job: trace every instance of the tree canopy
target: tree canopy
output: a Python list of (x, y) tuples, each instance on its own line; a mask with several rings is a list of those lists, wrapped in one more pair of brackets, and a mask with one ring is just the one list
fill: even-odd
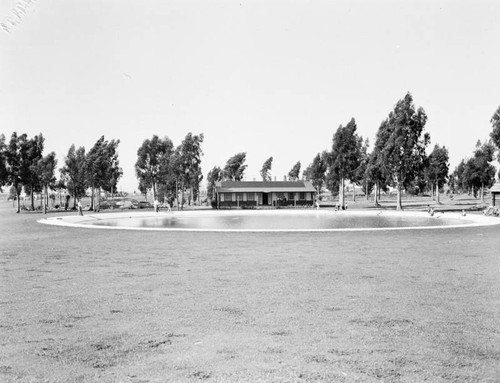
[(427, 174), (430, 182), (435, 186), (437, 199), (437, 203), (439, 203), (439, 189), (443, 187), (448, 177), (449, 169), (449, 156), (447, 148), (445, 146), (441, 147), (437, 143), (429, 156), (428, 161)]
[(391, 186), (395, 187), (397, 191), (397, 209), (402, 210), (401, 195), (402, 189), (410, 186), (416, 175), (422, 168), (425, 155), (425, 149), (430, 140), (430, 135), (424, 132), (427, 117), (423, 108), (415, 108), (411, 94), (407, 93), (403, 99), (399, 100), (393, 110), (379, 129), (382, 147), (381, 153), (384, 166), (390, 176), (388, 180)]
[(241, 152), (229, 158), (223, 170), (223, 179), (229, 181), (242, 181), (247, 165), (245, 164), (246, 156), (246, 152)]
[(67, 179), (66, 186), (68, 190), (74, 197), (74, 204), (76, 207), (76, 200), (85, 194), (85, 191), (87, 187), (86, 166), (86, 154), (84, 146), (76, 149), (74, 144), (72, 144), (68, 151), (64, 161), (64, 165), (61, 170), (61, 175)]
[(7, 146), (5, 142), (5, 138), (4, 134), (0, 134), (0, 192), (4, 186), (8, 184), (8, 178), (7, 161), (6, 154)]
[(271, 170), (272, 169), (272, 165), (273, 157), (271, 156), (264, 162), (261, 170), (260, 173), (261, 176), (263, 181), (271, 181), (270, 169)]
[(153, 190), (153, 198), (156, 199), (157, 193), (158, 179), (161, 166), (165, 166), (165, 162), (169, 163), (169, 159), (173, 153), (173, 142), (167, 137), (161, 139), (156, 134), (150, 139), (144, 140), (137, 152), (138, 157), (135, 165), (136, 175), (139, 181), (140, 189), (142, 188), (146, 190), (151, 189)]
[(299, 179), (300, 175), (301, 166), (301, 162), (299, 160), (292, 168), (289, 172), (288, 175), (289, 179), (290, 179), (295, 181)]
[(223, 173), (219, 166), (215, 166), (208, 172), (207, 179), (207, 194), (209, 199), (215, 200), (216, 197), (215, 192), (216, 183), (221, 181), (223, 178)]
[(339, 202), (343, 207), (344, 203), (344, 181), (349, 180), (355, 183), (359, 178), (358, 168), (360, 167), (362, 159), (362, 151), (363, 139), (357, 133), (357, 125), (353, 117), (345, 127), (340, 125), (334, 134), (332, 142), (332, 149), (328, 156), (328, 176), (330, 185), (338, 185), (339, 189)]
[(314, 158), (312, 162), (304, 172), (306, 180), (310, 181), (316, 190), (319, 196), (321, 195), (322, 189), (325, 183), (325, 175), (327, 168), (327, 159), (328, 155), (327, 151), (322, 153), (318, 153)]

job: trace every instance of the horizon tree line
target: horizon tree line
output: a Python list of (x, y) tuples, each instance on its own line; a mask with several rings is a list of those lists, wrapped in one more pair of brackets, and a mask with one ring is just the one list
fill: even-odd
[[(369, 141), (358, 134), (356, 121), (353, 117), (345, 126), (340, 125), (332, 136), (331, 150), (318, 153), (302, 172), (302, 178), (311, 182), (320, 197), (326, 187), (344, 206), (346, 182), (350, 182), (353, 187), (353, 200), (356, 195), (356, 186), (362, 187), (366, 197), (374, 193), (374, 203), (378, 206), (381, 191), (387, 192), (391, 186), (397, 193), (396, 208), (402, 210), (402, 193), (419, 194), (430, 192), (432, 198), (440, 202), (440, 192), (446, 184), (452, 192), (464, 192), (484, 199), (484, 190), (492, 186), (495, 180), (496, 170), (492, 164), (496, 151), (500, 149), (500, 105), (490, 120), (493, 129), (488, 140), (482, 142), (478, 141), (472, 157), (463, 159), (451, 174), (449, 168), (449, 155), (447, 147), (436, 144), (428, 156), (425, 151), (430, 143), (430, 134), (425, 131), (427, 116), (422, 107), (415, 107), (412, 95), (408, 92), (403, 99), (399, 100), (378, 128), (373, 149), (369, 152)], [(23, 189), (30, 198), (30, 208), (34, 210), (34, 194), (42, 194), (45, 210), (48, 205), (48, 190), (65, 189), (73, 196), (74, 203), (90, 189), (92, 210), (99, 209), (101, 191), (113, 194), (123, 173), (119, 165), (118, 150), (119, 140), (106, 140), (102, 135), (88, 152), (82, 147), (76, 148), (74, 144), (69, 148), (58, 181), (55, 176), (57, 161), (54, 151), (43, 157), (45, 139), (41, 133), (31, 138), (24, 134), (13, 132), (8, 143), (2, 133), (0, 137), (0, 187), (10, 185), (17, 200), (17, 212), (21, 211), (19, 201)], [(201, 170), (203, 134), (194, 135), (190, 132), (176, 148), (168, 137), (160, 138), (156, 135), (143, 141), (137, 152), (135, 168), (139, 192), (146, 194), (151, 191), (154, 198), (171, 203), (175, 200), (183, 206), (185, 193), (188, 193), (188, 203), (198, 198), (203, 177)], [(246, 168), (246, 151), (231, 156), (223, 168), (216, 166), (207, 173), (207, 196), (214, 200), (216, 183), (222, 181), (243, 181)], [(263, 181), (270, 181), (273, 159), (272, 155), (263, 163), (260, 174)], [(301, 163), (299, 160), (288, 173), (289, 180), (300, 180)], [(500, 163), (500, 152), (497, 158)]]
[[(375, 205), (379, 205), (381, 191), (387, 192), (391, 186), (396, 192), (396, 210), (402, 210), (402, 193), (419, 194), (429, 192), (432, 199), (440, 204), (440, 192), (446, 184), (454, 191), (464, 191), (476, 196), (479, 190), (481, 199), (484, 199), (484, 189), (492, 186), (495, 181), (495, 168), (491, 163), (496, 149), (500, 150), (500, 105), (491, 119), (493, 129), (488, 140), (482, 144), (478, 142), (473, 158), (461, 162), (450, 175), (448, 149), (436, 143), (428, 156), (426, 150), (430, 143), (430, 134), (425, 131), (427, 116), (422, 107), (415, 108), (412, 95), (408, 92), (403, 99), (399, 100), (387, 117), (380, 124), (372, 151), (368, 153), (369, 141), (358, 135), (356, 122), (353, 117), (345, 126), (340, 125), (333, 135), (331, 150), (318, 153), (307, 168), (303, 171), (302, 178), (311, 182), (315, 188), (319, 198), (326, 187), (333, 195), (338, 196), (340, 205), (345, 206), (345, 182), (349, 181), (353, 187), (353, 200), (356, 195), (356, 185), (362, 187), (366, 198), (373, 193)], [(239, 153), (229, 158), (223, 170), (216, 165), (207, 175), (207, 193), (210, 198), (215, 198), (215, 184), (221, 181), (242, 181), (245, 169), (246, 153)], [(260, 174), (263, 181), (271, 180), (270, 171), (272, 167), (273, 157), (269, 157), (263, 164)], [(290, 180), (299, 180), (300, 160), (288, 174)], [(500, 152), (497, 157), (500, 163)]]
[[(188, 205), (199, 196), (200, 184), (203, 178), (201, 170), (201, 157), (203, 153), (201, 146), (204, 138), (204, 134), (194, 135), (190, 132), (186, 136), (180, 145), (175, 148), (173, 143), (168, 137), (160, 138), (156, 135), (149, 139), (144, 140), (137, 152), (138, 157), (135, 166), (136, 176), (139, 182), (139, 189), (141, 193), (146, 195), (150, 189), (153, 194), (153, 199), (172, 204), (175, 199), (178, 207), (184, 205), (184, 194), (189, 191)], [(179, 204), (179, 191), (181, 196)]]
[(74, 197), (74, 208), (77, 199), (85, 195), (86, 189), (90, 188), (92, 195), (90, 208), (95, 210), (94, 197), (96, 189), (98, 198), (101, 190), (113, 193), (119, 180), (123, 173), (119, 165), (117, 149), (120, 140), (106, 141), (103, 135), (86, 155), (84, 146), (75, 151), (75, 145), (71, 146), (60, 170), (59, 181), (55, 176), (57, 161), (55, 151), (43, 156), (45, 138), (41, 133), (29, 139), (26, 133), (19, 135), (14, 131), (7, 144), (4, 134), (0, 134), (0, 188), (9, 185), (17, 203), (16, 213), (20, 213), (21, 207), (20, 202), (22, 190), (30, 197), (30, 210), (35, 210), (34, 202), (35, 194), (40, 194), (45, 213), (49, 203), (49, 189), (56, 190), (66, 189)]

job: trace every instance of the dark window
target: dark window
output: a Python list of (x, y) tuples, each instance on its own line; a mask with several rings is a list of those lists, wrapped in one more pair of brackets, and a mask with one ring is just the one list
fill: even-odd
[(255, 200), (254, 196), (255, 197), (254, 193), (247, 193), (247, 201), (253, 201)]
[(299, 198), (300, 200), (304, 200), (306, 199), (306, 195), (305, 192), (300, 192), (299, 194)]
[(294, 200), (295, 198), (295, 193), (291, 192), (289, 193), (288, 194), (288, 199), (290, 200)]
[(232, 193), (224, 193), (224, 201), (232, 201)]
[(282, 192), (278, 192), (277, 195), (277, 197), (282, 199), (284, 197), (284, 193)]

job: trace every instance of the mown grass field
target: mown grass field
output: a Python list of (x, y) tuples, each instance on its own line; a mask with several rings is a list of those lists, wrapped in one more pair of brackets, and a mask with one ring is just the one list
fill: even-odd
[(0, 381), (11, 382), (233, 382), (335, 382), (500, 381), (500, 226), (475, 228), (368, 233), (279, 234), (131, 232), (52, 227), (35, 223), (43, 216), (38, 213), (14, 213), (11, 202), (0, 201)]

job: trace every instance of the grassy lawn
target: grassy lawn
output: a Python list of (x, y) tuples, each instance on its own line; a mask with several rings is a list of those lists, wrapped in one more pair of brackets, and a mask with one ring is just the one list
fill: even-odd
[(333, 382), (500, 381), (500, 227), (385, 232), (290, 234), (186, 233), (115, 231), (54, 227), (35, 223), (41, 213), (14, 213), (11, 202), (0, 201), (0, 382), (162, 382), (171, 381), (242, 382)]

